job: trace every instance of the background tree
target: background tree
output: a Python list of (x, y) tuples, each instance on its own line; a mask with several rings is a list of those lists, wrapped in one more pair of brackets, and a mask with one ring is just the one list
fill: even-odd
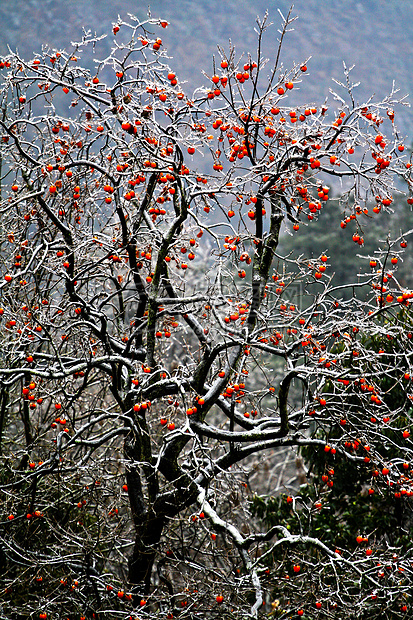
[[(297, 109), (288, 105), (288, 94), (306, 78), (306, 62), (285, 71), (280, 62), (281, 45), (293, 19), (290, 13), (281, 25), (279, 53), (272, 65), (262, 54), (267, 18), (257, 22), (257, 51), (238, 60), (234, 48), (220, 48), (204, 87), (186, 95), (158, 36), (168, 23), (152, 18), (143, 23), (132, 17), (113, 25), (114, 43), (110, 56), (98, 60), (99, 40), (88, 32), (71, 51), (44, 49), (29, 62), (12, 53), (2, 60), (1, 116), (2, 212), (1, 402), (2, 500), (1, 558), (5, 617), (202, 617), (255, 618), (271, 613), (278, 617), (402, 617), (407, 612), (412, 570), (409, 537), (382, 530), (335, 535), (325, 535), (324, 525), (351, 518), (335, 506), (334, 467), (350, 466), (356, 480), (369, 480), (373, 494), (405, 501), (398, 528), (410, 524), (411, 469), (410, 416), (411, 323), (409, 301), (413, 294), (401, 286), (395, 271), (405, 252), (407, 235), (390, 238), (367, 264), (360, 281), (348, 283), (354, 295), (346, 297), (330, 278), (328, 253), (306, 258), (278, 254), (281, 225), (289, 219), (295, 234), (329, 210), (329, 179), (342, 183), (341, 211), (361, 229), (371, 212), (389, 211), (399, 187), (392, 181), (397, 174), (410, 185), (410, 163), (395, 127), (397, 92), (377, 102), (356, 103), (349, 71), (331, 103)], [(321, 484), (292, 493), (285, 500), (289, 512), (278, 513), (267, 499), (251, 497), (251, 474), (257, 459), (287, 448), (299, 450), (312, 467), (303, 476), (325, 469)], [(94, 70), (82, 66), (81, 51), (91, 45), (97, 52)], [(68, 101), (68, 115), (55, 112), (61, 100)], [(356, 298), (364, 283), (372, 293)]]
[[(366, 218), (361, 222), (354, 220), (346, 223), (338, 199), (333, 194), (328, 211), (319, 219), (303, 230), (298, 235), (290, 234), (283, 235), (280, 240), (279, 251), (284, 255), (291, 255), (295, 258), (302, 256), (313, 258), (318, 256), (327, 250), (329, 257), (330, 273), (334, 275), (334, 285), (347, 285), (351, 281), (357, 282), (359, 274), (365, 274), (367, 262), (375, 259), (377, 254), (387, 247), (387, 239), (394, 239), (399, 237), (403, 231), (411, 230), (413, 219), (410, 205), (406, 203), (405, 197), (395, 196), (392, 206), (393, 213), (370, 213), (370, 217)], [(411, 256), (404, 254), (402, 263), (398, 264), (397, 275), (400, 285), (406, 288), (411, 288)], [(353, 292), (349, 286), (342, 294), (346, 298), (351, 297)], [(368, 281), (365, 288), (366, 296), (370, 291), (371, 287)], [(341, 227), (341, 222), (346, 224), (345, 228)], [(396, 211), (398, 217), (393, 217)]]

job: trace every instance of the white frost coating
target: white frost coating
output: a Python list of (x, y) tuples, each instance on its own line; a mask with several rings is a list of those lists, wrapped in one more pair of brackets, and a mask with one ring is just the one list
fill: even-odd
[(226, 383), (227, 377), (230, 371), (232, 370), (240, 352), (240, 345), (238, 344), (233, 350), (230, 355), (227, 363), (225, 367), (225, 371), (226, 379), (219, 379), (215, 381), (204, 396), (206, 402), (207, 401), (212, 398), (217, 391), (220, 391), (221, 387)]
[(245, 539), (236, 527), (228, 523), (219, 517), (206, 498), (206, 494), (204, 489), (199, 489), (197, 501), (204, 513), (217, 528), (225, 530), (231, 537), (237, 547), (246, 569), (250, 576), (252, 584), (255, 590), (255, 602), (251, 609), (251, 618), (258, 618), (258, 609), (263, 605), (263, 600), (261, 584), (253, 563), (252, 563), (247, 551), (243, 548), (245, 543)]
[[(276, 547), (285, 543), (294, 544), (301, 543), (313, 545), (321, 549), (325, 554), (329, 556), (331, 561), (346, 564), (352, 567), (360, 576), (365, 578), (377, 587), (380, 587), (380, 583), (356, 565), (362, 563), (369, 561), (367, 557), (366, 560), (355, 562), (346, 558), (327, 547), (323, 542), (316, 538), (310, 536), (300, 535), (293, 535), (283, 526), (274, 526), (272, 531), (280, 531), (284, 536), (284, 538), (278, 540), (259, 558), (259, 562), (262, 562), (264, 558), (271, 555)], [(253, 567), (257, 566), (258, 561), (251, 565)]]

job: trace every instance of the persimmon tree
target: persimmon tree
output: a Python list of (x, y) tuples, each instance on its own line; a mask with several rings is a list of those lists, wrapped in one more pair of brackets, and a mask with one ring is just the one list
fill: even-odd
[[(413, 562), (407, 532), (411, 520), (412, 446), (410, 441), (412, 349), (411, 293), (399, 284), (396, 271), (406, 252), (408, 234), (385, 238), (373, 256), (364, 257), (365, 274), (347, 285), (353, 296), (345, 296), (329, 271), (328, 247), (321, 255), (295, 258), (276, 253), (283, 225), (295, 236), (329, 209), (332, 193), (340, 188), (341, 227), (354, 220), (356, 251), (362, 252), (364, 229), (390, 207), (403, 179), (411, 187), (411, 165), (396, 127), (398, 99), (396, 90), (380, 101), (357, 102), (350, 70), (322, 104), (297, 105), (292, 93), (305, 89), (308, 58), (288, 69), (281, 64), (281, 47), (294, 19), (290, 13), (282, 22), (276, 61), (264, 58), (267, 17), (257, 21), (257, 49), (239, 58), (234, 47), (222, 48), (204, 73), (206, 86), (191, 93), (175, 73), (160, 36), (167, 22), (150, 17), (144, 23), (131, 16), (113, 25), (113, 49), (107, 58), (99, 58), (99, 38), (88, 33), (69, 51), (44, 49), (28, 61), (11, 52), (2, 62), (0, 137), (1, 169), (1, 381), (0, 424), (2, 471), (1, 566), (5, 617), (26, 618), (167, 618), (349, 617), (371, 618), (404, 617), (410, 607)], [(350, 517), (336, 505), (348, 471), (369, 488), (362, 496), (371, 531), (340, 531)], [(289, 486), (279, 474), (270, 499), (252, 475), (261, 459), (274, 472), (287, 452), (298, 455), (302, 470), (299, 487), (292, 472)], [(374, 524), (374, 502), (378, 496), (391, 512), (397, 499), (397, 537)], [(93, 50), (93, 71), (81, 60), (88, 48)], [(369, 298), (359, 299), (356, 292), (368, 284)], [(342, 485), (334, 490), (339, 468)]]

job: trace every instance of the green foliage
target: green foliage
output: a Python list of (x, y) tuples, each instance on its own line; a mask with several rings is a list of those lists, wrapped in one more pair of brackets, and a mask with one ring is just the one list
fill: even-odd
[[(392, 206), (394, 210), (394, 214), (382, 212), (378, 214), (370, 214), (358, 218), (358, 222), (363, 224), (363, 228), (359, 228), (355, 221), (349, 222), (345, 229), (341, 228), (340, 223), (344, 217), (352, 213), (351, 205), (343, 212), (338, 201), (333, 198), (328, 205), (328, 209), (323, 209), (318, 218), (308, 223), (304, 222), (300, 224), (300, 229), (291, 236), (286, 233), (281, 239), (278, 250), (280, 255), (289, 255), (292, 259), (300, 256), (317, 259), (325, 251), (329, 257), (329, 264), (328, 275), (334, 274), (333, 283), (336, 286), (348, 285), (349, 282), (358, 282), (360, 274), (370, 274), (369, 258), (374, 258), (378, 249), (386, 249), (386, 239), (388, 235), (392, 238), (399, 237), (401, 230), (406, 231), (413, 227), (413, 214), (410, 207), (406, 203), (405, 198), (397, 198)], [(413, 287), (411, 259), (407, 259), (398, 265), (398, 281), (403, 287)], [(364, 245), (360, 247), (352, 238), (356, 232), (364, 239)], [(343, 298), (349, 298), (354, 294), (350, 286), (347, 290), (340, 292)], [(365, 286), (365, 296), (370, 289)]]
[[(387, 563), (376, 562), (366, 569), (366, 577), (355, 578), (353, 586), (349, 577), (346, 591), (348, 595), (360, 585), (368, 591), (372, 588), (369, 577), (374, 576), (382, 586), (397, 578), (402, 586), (404, 568), (398, 566), (399, 557), (413, 559), (413, 545), (410, 534), (413, 521), (410, 481), (412, 473), (409, 461), (410, 440), (401, 433), (411, 425), (413, 412), (410, 395), (409, 360), (405, 353), (412, 323), (411, 309), (407, 306), (398, 311), (378, 313), (376, 317), (377, 330), (359, 337), (364, 347), (378, 357), (387, 370), (376, 377), (374, 364), (367, 354), (361, 361), (349, 354), (338, 388), (336, 379), (327, 380), (323, 391), (328, 403), (339, 388), (345, 392), (346, 410), (342, 425), (332, 418), (330, 424), (318, 425), (317, 414), (309, 430), (313, 439), (323, 440), (317, 451), (314, 446), (303, 447), (300, 452), (306, 469), (306, 483), (293, 491), (274, 496), (254, 495), (250, 502), (251, 514), (267, 526), (277, 528), (277, 541), (269, 543), (262, 561), (262, 571), (270, 570), (273, 577), (268, 584), (276, 601), (291, 601), (291, 608), (283, 609), (278, 604), (273, 613), (275, 618), (286, 618), (299, 606), (305, 608), (305, 618), (326, 617), (314, 609), (316, 603), (326, 608), (326, 591), (334, 598), (335, 577), (326, 564), (323, 573), (323, 589), (311, 576), (312, 568), (324, 560), (319, 548), (311, 539), (320, 541), (346, 561), (357, 563), (368, 557), (388, 555)], [(391, 416), (381, 418), (380, 406), (371, 409), (371, 426), (379, 431), (382, 439), (371, 448), (359, 428), (358, 420), (364, 413), (363, 394), (368, 391), (370, 380), (374, 385), (374, 394), (378, 394)], [(357, 612), (357, 618), (403, 618), (406, 597), (401, 596), (394, 609), (384, 611), (387, 601), (380, 589), (371, 592)], [(344, 351), (344, 342), (337, 335), (337, 340), (331, 351), (339, 356)], [(380, 467), (393, 461), (391, 478)], [(359, 336), (357, 330), (352, 335), (354, 348)], [(400, 451), (404, 444), (406, 452), (405, 462)], [(327, 612), (335, 616), (334, 603)], [(324, 447), (328, 444), (337, 448), (333, 451)], [(402, 324), (405, 331), (394, 332)], [(340, 573), (342, 567), (334, 569)]]

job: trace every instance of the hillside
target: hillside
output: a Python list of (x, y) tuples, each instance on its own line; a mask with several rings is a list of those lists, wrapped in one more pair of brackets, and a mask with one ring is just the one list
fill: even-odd
[[(298, 95), (301, 100), (320, 101), (326, 97), (333, 77), (340, 79), (342, 75), (342, 60), (350, 67), (354, 63), (353, 80), (361, 83), (357, 91), (360, 103), (374, 93), (383, 94), (391, 90), (393, 79), (403, 95), (412, 92), (412, 76), (408, 60), (413, 33), (413, 21), (409, 18), (413, 8), (413, 0), (405, 0), (401, 3), (390, 0), (331, 0), (327, 3), (316, 0), (296, 0), (294, 11), (300, 18), (294, 23), (295, 31), (290, 33), (283, 51), (284, 65), (301, 61), (311, 55), (309, 78)], [(276, 28), (280, 21), (277, 8), (286, 14), (291, 3), (286, 0), (219, 0), (178, 0), (154, 0), (150, 5), (153, 15), (167, 19), (171, 25), (163, 35), (164, 41), (174, 59), (174, 65), (180, 76), (196, 86), (202, 81), (201, 69), (210, 69), (212, 56), (218, 43), (226, 46), (230, 37), (240, 53), (255, 50), (254, 20), (257, 14), (262, 16), (267, 8), (274, 25), (268, 32), (265, 52), (272, 57), (277, 47)], [(24, 56), (28, 56), (43, 44), (58, 48), (70, 45), (70, 41), (79, 38), (83, 26), (101, 34), (120, 16), (126, 18), (128, 13), (136, 13), (143, 18), (148, 4), (125, 0), (4, 0), (0, 4), (0, 54), (6, 52), (8, 44), (13, 50), (17, 47)], [(406, 107), (398, 115), (398, 126), (403, 137), (408, 135), (411, 143), (413, 134), (413, 118), (410, 109)]]

